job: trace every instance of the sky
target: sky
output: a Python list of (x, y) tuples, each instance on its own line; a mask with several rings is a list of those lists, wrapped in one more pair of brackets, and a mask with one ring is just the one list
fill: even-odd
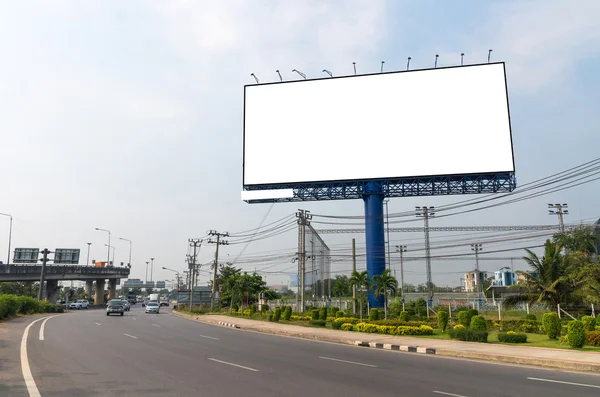
[[(287, 283), (295, 265), (292, 261), (298, 246), (296, 229), (248, 243), (241, 233), (292, 215), (300, 208), (322, 215), (362, 216), (364, 212), (361, 200), (278, 204), (248, 204), (241, 201), (242, 169), (243, 85), (253, 83), (252, 72), (263, 82), (276, 81), (278, 68), (286, 80), (299, 78), (290, 71), (295, 68), (312, 77), (322, 77), (324, 67), (337, 75), (351, 74), (354, 61), (359, 73), (375, 73), (384, 60), (386, 70), (403, 70), (410, 55), (412, 69), (431, 68), (438, 53), (438, 66), (458, 65), (463, 52), (466, 64), (485, 62), (490, 48), (492, 60), (506, 62), (516, 173), (518, 186), (598, 158), (600, 73), (596, 72), (600, 58), (600, 2), (595, 0), (461, 1), (457, 2), (372, 0), (308, 1), (225, 0), (213, 1), (0, 1), (0, 144), (1, 212), (13, 215), (12, 248), (81, 248), (81, 264), (86, 262), (87, 243), (91, 242), (90, 259), (105, 260), (108, 235), (94, 228), (110, 229), (116, 262), (128, 262), (129, 244), (120, 238), (132, 239), (132, 278), (145, 278), (146, 262), (155, 257), (153, 280), (173, 279), (173, 274), (160, 268), (185, 269), (189, 238), (204, 238), (209, 230), (231, 233), (230, 245), (220, 246), (220, 262), (233, 261), (246, 270), (264, 272), (269, 284)], [(432, 226), (544, 225), (558, 222), (548, 215), (547, 203), (569, 203), (570, 214), (564, 221), (574, 223), (598, 219), (598, 180), (565, 190), (490, 209), (432, 220)], [(356, 238), (358, 250), (364, 252), (364, 234), (323, 234), (326, 244), (346, 258), (331, 265), (334, 275), (349, 271), (350, 238)], [(433, 282), (442, 285), (456, 285), (464, 272), (473, 269), (473, 261), (433, 261)], [(439, 206), (477, 197), (391, 198), (388, 209), (391, 215), (414, 210), (415, 205)], [(470, 245), (486, 234), (432, 233), (432, 247), (453, 240), (462, 246), (431, 251), (433, 255), (470, 253)], [(289, 149), (296, 161), (316, 161), (329, 168), (328, 158), (310, 158), (310, 143), (291, 136)], [(422, 233), (391, 233), (389, 245), (407, 244), (407, 255), (424, 247)], [(405, 265), (406, 283), (424, 282), (424, 261), (410, 261)], [(484, 244), (482, 252), (544, 243), (545, 236), (531, 240)], [(8, 218), (0, 216), (0, 258), (5, 261), (8, 239)], [(198, 258), (201, 263), (211, 262), (216, 247), (204, 241)], [(360, 219), (339, 221), (356, 225), (314, 224), (315, 228), (360, 228)], [(509, 263), (500, 261), (481, 261), (480, 267), (491, 272)], [(394, 226), (421, 226), (422, 219), (407, 217), (393, 219), (407, 221)], [(208, 281), (208, 266), (202, 267), (201, 283)], [(502, 253), (518, 259), (523, 250)], [(514, 269), (525, 268), (521, 260), (515, 260)], [(364, 269), (364, 256), (356, 266)]]

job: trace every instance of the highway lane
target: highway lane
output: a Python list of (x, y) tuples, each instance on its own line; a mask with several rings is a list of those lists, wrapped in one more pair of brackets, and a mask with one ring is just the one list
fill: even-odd
[[(176, 317), (164, 312), (159, 315), (146, 315), (138, 305), (124, 316), (106, 317), (103, 311), (76, 312), (50, 319), (45, 328), (45, 341), (38, 339), (39, 324), (34, 325), (29, 336), (29, 353), (32, 372), (42, 396), (87, 395), (91, 396), (194, 395), (220, 396), (247, 395), (267, 396), (302, 395), (319, 391), (349, 396), (379, 395), (426, 396), (438, 395), (479, 396), (507, 396), (530, 395), (559, 396), (570, 394), (585, 396), (598, 395), (600, 389), (582, 385), (600, 386), (600, 376), (589, 375), (421, 355), (412, 353), (399, 353), (261, 334), (203, 324)], [(576, 383), (581, 385), (552, 383), (545, 380)]]

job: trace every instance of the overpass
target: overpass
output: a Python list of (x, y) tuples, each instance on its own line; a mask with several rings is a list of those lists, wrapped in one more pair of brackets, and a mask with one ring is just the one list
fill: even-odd
[[(93, 282), (96, 281), (95, 304), (104, 304), (104, 287), (107, 278), (108, 280), (108, 298), (111, 299), (116, 296), (116, 290), (117, 280), (123, 278), (128, 278), (131, 270), (127, 267), (101, 267), (70, 265), (50, 265), (46, 264), (44, 278), (46, 282), (46, 297), (50, 302), (55, 303), (57, 299), (58, 281), (79, 280), (86, 281), (86, 293), (89, 297), (92, 293)], [(0, 264), (0, 282), (11, 282), (40, 281), (42, 265), (24, 264), (25, 265), (12, 264), (8, 265), (4, 264)]]

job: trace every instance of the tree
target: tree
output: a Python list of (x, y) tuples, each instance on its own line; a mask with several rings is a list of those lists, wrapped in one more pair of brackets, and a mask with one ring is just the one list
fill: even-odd
[(388, 291), (393, 294), (397, 291), (398, 284), (397, 280), (391, 275), (389, 269), (385, 269), (383, 273), (374, 276), (371, 284), (373, 287), (376, 296), (384, 295), (384, 306), (385, 318), (387, 321), (387, 311)]
[(596, 253), (596, 248), (599, 242), (599, 238), (595, 231), (592, 227), (585, 225), (580, 225), (565, 232), (558, 233), (553, 236), (553, 241), (565, 248), (566, 252), (577, 252), (587, 257), (588, 257)]
[(337, 279), (336, 279), (332, 287), (333, 292), (334, 296), (337, 295), (339, 299), (339, 306), (341, 309), (341, 302), (342, 296), (346, 291), (344, 284), (341, 280)]
[(366, 270), (360, 272), (354, 270), (349, 280), (351, 286), (355, 286), (359, 290), (360, 294), (359, 296), (360, 300), (360, 319), (362, 322), (363, 316), (363, 297), (362, 290), (369, 288), (369, 280), (368, 275)]
[(27, 296), (33, 297), (37, 297), (37, 291), (39, 287), (39, 283), (29, 282), (5, 282), (0, 284), (0, 294), (7, 294)]

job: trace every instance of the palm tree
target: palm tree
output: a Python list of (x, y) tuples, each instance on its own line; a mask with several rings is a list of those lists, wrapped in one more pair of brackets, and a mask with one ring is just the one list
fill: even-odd
[(376, 296), (384, 295), (384, 300), (385, 318), (387, 321), (387, 311), (388, 291), (395, 293), (397, 289), (398, 285), (397, 281), (390, 273), (389, 269), (385, 269), (383, 273), (374, 276), (372, 282), (373, 289)]
[(531, 273), (522, 271), (518, 271), (525, 279), (525, 285), (527, 292), (521, 295), (508, 297), (505, 301), (508, 305), (520, 302), (527, 301), (531, 303), (536, 303), (547, 302), (555, 305), (562, 302), (565, 303), (566, 298), (569, 294), (566, 291), (569, 287), (567, 283), (567, 279), (569, 272), (569, 262), (566, 257), (562, 255), (562, 245), (549, 240), (545, 242), (545, 249), (543, 257), (539, 258), (535, 253), (528, 249), (526, 251), (528, 255), (523, 258), (532, 269)]
[(362, 290), (366, 289), (369, 284), (369, 280), (368, 275), (366, 270), (360, 272), (354, 270), (349, 280), (351, 286), (356, 286), (360, 293), (359, 297), (360, 301), (360, 317), (361, 323), (363, 318), (363, 297)]
[(346, 293), (346, 289), (342, 281), (338, 279), (336, 279), (332, 288), (332, 290), (333, 294), (338, 296), (339, 300), (339, 306), (341, 310), (341, 300), (342, 294)]

